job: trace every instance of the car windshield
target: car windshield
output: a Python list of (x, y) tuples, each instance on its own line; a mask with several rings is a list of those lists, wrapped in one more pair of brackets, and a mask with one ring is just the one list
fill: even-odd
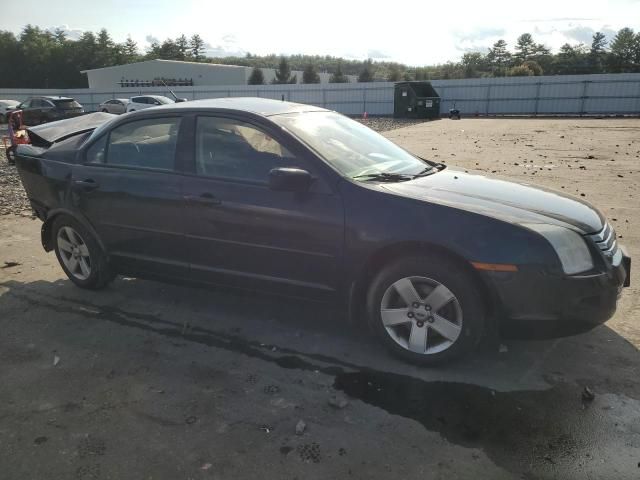
[(432, 169), (433, 165), (412, 155), (381, 135), (360, 123), (335, 112), (307, 112), (272, 116), (272, 120), (292, 133), (312, 148), (343, 175), (361, 180), (382, 179), (389, 181), (407, 179)]
[(66, 99), (62, 100), (53, 100), (54, 103), (58, 108), (63, 109), (68, 109), (81, 108), (81, 105), (76, 101), (72, 99)]
[(162, 104), (170, 104), (174, 103), (174, 101), (166, 97), (162, 96), (157, 96), (159, 97), (151, 97), (157, 100)]

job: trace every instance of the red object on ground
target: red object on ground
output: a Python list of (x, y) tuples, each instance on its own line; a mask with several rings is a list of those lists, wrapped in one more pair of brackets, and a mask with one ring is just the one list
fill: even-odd
[[(13, 164), (15, 151), (18, 145), (30, 143), (26, 128), (23, 124), (22, 110), (16, 110), (9, 113), (7, 120), (8, 120), (8, 137), (3, 137), (2, 139), (7, 155), (7, 160)], [(7, 140), (9, 140), (9, 146), (7, 146)]]
[(28, 136), (25, 131), (23, 135), (19, 133), (27, 128), (23, 124), (23, 119), (22, 110), (16, 110), (9, 113), (8, 118), (8, 126), (9, 140), (11, 141), (11, 145), (14, 146), (21, 144), (26, 144), (30, 143)]

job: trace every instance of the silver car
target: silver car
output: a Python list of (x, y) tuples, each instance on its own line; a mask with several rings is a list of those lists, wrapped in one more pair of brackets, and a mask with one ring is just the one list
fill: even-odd
[(115, 114), (122, 114), (126, 112), (127, 106), (130, 100), (122, 98), (113, 98), (115, 99), (108, 100), (98, 105), (98, 111)]
[(7, 121), (7, 117), (9, 112), (17, 107), (21, 102), (14, 100), (0, 100), (0, 123)]
[(127, 106), (126, 111), (129, 112), (135, 111), (162, 105), (171, 104), (175, 103), (174, 100), (164, 96), (156, 95), (144, 95), (142, 96), (137, 96), (131, 97)]

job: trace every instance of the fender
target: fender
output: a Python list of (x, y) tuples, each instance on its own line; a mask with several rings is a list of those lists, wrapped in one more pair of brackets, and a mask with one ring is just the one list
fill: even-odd
[(56, 208), (49, 211), (46, 218), (41, 228), (41, 240), (43, 248), (47, 252), (54, 250), (54, 241), (51, 230), (54, 220), (60, 215), (68, 215), (78, 222), (91, 233), (104, 253), (108, 254), (105, 246), (101, 239), (92, 225), (84, 216), (66, 208)]

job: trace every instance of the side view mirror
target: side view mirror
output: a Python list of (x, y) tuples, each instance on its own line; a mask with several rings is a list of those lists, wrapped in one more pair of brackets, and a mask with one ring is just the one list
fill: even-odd
[(302, 192), (308, 190), (313, 182), (313, 178), (308, 171), (296, 168), (274, 168), (269, 173), (269, 187), (271, 190), (278, 191)]
[(188, 99), (186, 98), (176, 98), (175, 101), (175, 103), (179, 103), (188, 101)]

